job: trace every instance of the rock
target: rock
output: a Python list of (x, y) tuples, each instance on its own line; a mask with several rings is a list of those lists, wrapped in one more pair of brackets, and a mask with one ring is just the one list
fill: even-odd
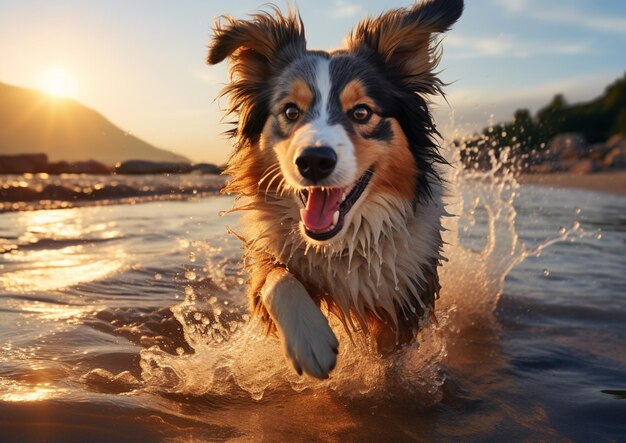
[(80, 174), (105, 175), (109, 175), (112, 172), (110, 167), (94, 160), (88, 160), (90, 161), (75, 162), (70, 164), (70, 168), (73, 173)]
[(220, 174), (222, 171), (220, 167), (214, 164), (206, 163), (199, 163), (192, 166), (192, 172), (197, 172), (203, 174)]
[(569, 172), (576, 174), (587, 174), (592, 172), (596, 172), (598, 169), (596, 162), (590, 159), (584, 159), (575, 163), (569, 168)]
[(606, 144), (602, 143), (597, 143), (592, 145), (588, 149), (588, 155), (587, 157), (593, 160), (600, 162), (604, 159), (607, 154), (611, 149)]
[(560, 160), (567, 160), (585, 158), (589, 151), (585, 139), (581, 134), (573, 133), (565, 133), (555, 136), (550, 142), (548, 152), (554, 157)]
[(170, 174), (189, 173), (192, 169), (191, 165), (187, 163), (159, 162), (155, 162), (140, 160), (129, 160), (116, 165), (115, 170), (115, 174), (141, 175), (142, 174)]
[(0, 155), (0, 174), (48, 173), (53, 174), (71, 173), (80, 174), (110, 174), (111, 170), (108, 166), (93, 160), (70, 163), (63, 161), (49, 163), (48, 158), (46, 154), (23, 154), (19, 155)]
[(604, 144), (610, 149), (622, 145), (626, 145), (626, 135), (622, 134), (616, 134), (612, 136), (611, 136), (607, 142)]
[(626, 145), (624, 146), (616, 147), (610, 150), (603, 159), (603, 163), (605, 167), (613, 169), (622, 169), (626, 168)]
[(22, 154), (18, 155), (0, 155), (0, 174), (17, 174), (30, 173), (47, 172), (46, 170), (48, 166), (48, 158), (46, 154)]
[(569, 159), (552, 161), (552, 172), (565, 172), (570, 171), (580, 160), (578, 159), (573, 158)]
[(65, 161), (50, 163), (46, 171), (50, 174), (83, 174), (104, 175), (108, 175), (111, 173), (111, 169), (107, 166), (96, 161), (91, 160), (89, 161), (77, 162), (69, 163)]
[(529, 172), (533, 173), (542, 174), (553, 172), (554, 169), (552, 164), (548, 162), (545, 163), (537, 164), (529, 166)]
[(57, 175), (65, 173), (70, 173), (70, 165), (68, 162), (64, 161), (60, 161), (58, 162), (50, 163), (46, 171), (50, 174)]

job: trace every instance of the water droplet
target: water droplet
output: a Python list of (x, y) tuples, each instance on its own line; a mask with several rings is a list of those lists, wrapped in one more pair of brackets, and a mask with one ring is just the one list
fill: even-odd
[(550, 274), (550, 272), (547, 268), (543, 270), (543, 275), (545, 276), (549, 276)]
[(574, 211), (575, 215), (577, 215), (581, 213), (581, 208), (577, 207), (576, 207)]
[(573, 226), (572, 224), (572, 228), (575, 230), (578, 230), (580, 227), (580, 223), (578, 221), (574, 221)]
[(195, 272), (191, 271), (188, 271), (184, 273), (185, 277), (185, 278), (191, 281), (195, 280), (197, 276)]
[(602, 234), (601, 232), (597, 232), (595, 235), (595, 238), (598, 240), (602, 239)]
[(177, 355), (182, 356), (184, 353), (184, 349), (181, 347), (177, 347), (176, 350)]
[(162, 278), (162, 274), (157, 272), (157, 273), (154, 274), (154, 279), (157, 280), (161, 280)]
[(190, 252), (188, 255), (188, 259), (192, 262), (196, 262), (196, 256), (194, 252)]
[(560, 226), (558, 233), (562, 235), (566, 233), (567, 229), (566, 231), (566, 228), (561, 226), (561, 228)]
[(185, 286), (185, 290), (184, 288), (185, 294), (186, 296), (190, 296), (194, 294), (194, 291), (192, 287), (190, 286)]
[(202, 318), (202, 314), (199, 312), (195, 312), (194, 314), (194, 318), (195, 320), (200, 321)]

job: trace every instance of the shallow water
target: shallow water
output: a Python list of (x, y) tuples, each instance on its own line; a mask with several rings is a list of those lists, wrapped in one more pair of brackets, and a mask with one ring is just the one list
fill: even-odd
[[(277, 340), (259, 337), (256, 325), (247, 323), (239, 240), (226, 232), (225, 225), (236, 225), (236, 215), (216, 216), (233, 202), (227, 197), (22, 212), (0, 213), (0, 346), (0, 441), (85, 441), (310, 440), (471, 441), (529, 440), (618, 441), (626, 437), (626, 253), (626, 198), (608, 194), (529, 187), (518, 189), (514, 207), (507, 204), (511, 189), (499, 194), (492, 185), (461, 182), (466, 209), (454, 205), (450, 211), (465, 214), (457, 228), (464, 246), (481, 250), (492, 232), (490, 251), (473, 252), (455, 244), (448, 247), (438, 325), (422, 332), (420, 348), (412, 347), (385, 359), (372, 354), (358, 341), (342, 340), (339, 365), (330, 380), (321, 382), (298, 376), (285, 363)], [(477, 195), (485, 204), (472, 208)], [(547, 239), (560, 239), (542, 250)]]

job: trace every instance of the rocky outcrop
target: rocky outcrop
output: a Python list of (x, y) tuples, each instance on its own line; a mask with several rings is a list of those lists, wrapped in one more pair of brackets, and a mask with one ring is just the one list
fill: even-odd
[(551, 140), (548, 148), (547, 155), (562, 160), (576, 160), (587, 156), (588, 150), (587, 142), (582, 134), (572, 133), (566, 133), (564, 134), (560, 134), (556, 136)]
[(224, 168), (214, 164), (206, 163), (197, 163), (199, 164), (194, 164), (192, 168), (192, 172), (196, 173), (207, 174), (221, 174)]
[(200, 163), (194, 165), (187, 163), (153, 162), (141, 160), (130, 160), (116, 165), (115, 170), (115, 174), (133, 175), (156, 174), (183, 174), (187, 173), (210, 174), (220, 174), (223, 170), (214, 164), (204, 163)]
[(615, 135), (604, 143), (588, 144), (582, 135), (574, 133), (558, 134), (552, 140), (544, 153), (533, 160), (533, 164), (526, 167), (526, 172), (537, 173), (562, 172), (569, 172), (579, 174), (583, 174), (611, 170), (626, 169), (626, 135), (620, 134)]
[(16, 174), (46, 172), (49, 165), (47, 154), (20, 154), (18, 155), (0, 155), (0, 174)]
[(46, 173), (54, 175), (65, 174), (75, 174), (108, 175), (114, 172), (121, 175), (174, 174), (184, 174), (188, 173), (203, 174), (219, 174), (223, 171), (223, 167), (208, 163), (193, 164), (182, 162), (155, 162), (143, 160), (132, 160), (117, 164), (114, 169), (95, 160), (71, 162), (62, 161), (49, 163), (47, 154), (37, 153), (33, 154), (0, 155), (0, 174), (10, 174), (17, 175), (29, 173)]
[(116, 165), (115, 170), (116, 174), (134, 175), (155, 174), (178, 174), (191, 172), (192, 168), (191, 164), (187, 163), (161, 162), (154, 162), (142, 160), (129, 160)]
[(80, 174), (106, 175), (111, 173), (111, 169), (107, 166), (96, 161), (67, 162), (63, 161), (50, 163), (46, 154), (37, 153), (35, 154), (0, 155), (0, 174), (48, 173), (49, 174), (65, 174), (63, 173)]

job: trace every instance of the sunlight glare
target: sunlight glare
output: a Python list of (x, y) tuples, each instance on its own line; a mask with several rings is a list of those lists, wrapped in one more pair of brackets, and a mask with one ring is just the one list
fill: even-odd
[(75, 98), (77, 93), (77, 82), (75, 76), (67, 70), (63, 68), (54, 68), (46, 71), (42, 74), (39, 84), (39, 88), (48, 94), (55, 97), (71, 97)]

